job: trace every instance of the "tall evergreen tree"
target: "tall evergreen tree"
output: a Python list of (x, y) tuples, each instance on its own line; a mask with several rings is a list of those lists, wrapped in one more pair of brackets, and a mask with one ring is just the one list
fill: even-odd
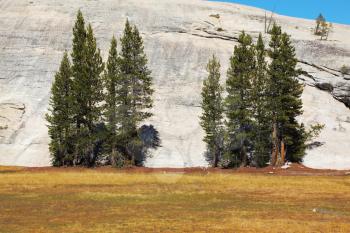
[(223, 104), (222, 95), (223, 89), (220, 84), (220, 63), (214, 55), (207, 65), (208, 78), (204, 80), (203, 84), (202, 93), (202, 107), (203, 113), (201, 117), (201, 125), (204, 130), (206, 134), (203, 141), (207, 143), (207, 160), (213, 167), (217, 167), (223, 152)]
[(121, 39), (120, 68), (121, 87), (119, 91), (119, 97), (120, 105), (118, 109), (118, 113), (120, 117), (121, 131), (121, 138), (126, 146), (125, 152), (133, 163), (135, 163), (135, 148), (138, 148), (141, 143), (138, 134), (138, 127), (141, 122), (153, 115), (148, 111), (153, 105), (152, 94), (153, 94), (151, 73), (147, 66), (147, 58), (144, 50), (143, 41), (136, 26), (132, 27), (127, 19), (125, 26), (124, 33)]
[(253, 140), (254, 158), (254, 165), (260, 167), (266, 166), (269, 161), (270, 157), (271, 145), (270, 141), (271, 137), (271, 128), (270, 115), (268, 109), (267, 87), (268, 83), (267, 67), (266, 54), (265, 46), (261, 35), (260, 33), (257, 43), (255, 47), (256, 64), (255, 73), (252, 80), (252, 102), (253, 106), (252, 110), (254, 121)]
[(108, 150), (110, 154), (110, 162), (114, 165), (119, 165), (122, 160), (121, 156), (118, 152), (118, 143), (119, 125), (119, 121), (118, 108), (120, 103), (118, 97), (119, 90), (121, 86), (120, 79), (120, 74), (119, 59), (117, 49), (117, 41), (114, 36), (112, 37), (108, 60), (106, 65), (106, 69), (104, 77), (104, 85), (106, 90), (105, 99), (104, 113), (107, 124), (107, 128), (109, 133), (107, 142), (106, 142)]
[(75, 24), (73, 30), (73, 41), (71, 57), (72, 57), (72, 64), (73, 86), (73, 91), (74, 103), (73, 108), (75, 124), (75, 131), (74, 144), (75, 148), (74, 157), (72, 161), (73, 165), (79, 165), (81, 160), (80, 158), (83, 153), (84, 147), (82, 140), (84, 137), (82, 133), (84, 131), (83, 127), (84, 119), (84, 112), (83, 108), (80, 104), (83, 100), (84, 97), (81, 94), (83, 91), (86, 73), (87, 73), (85, 59), (86, 61), (86, 31), (84, 18), (82, 13), (79, 9), (77, 16)]
[(96, 39), (94, 35), (93, 30), (90, 23), (87, 28), (86, 47), (86, 68), (87, 74), (83, 88), (81, 94), (84, 100), (80, 105), (83, 105), (84, 113), (84, 125), (87, 130), (87, 137), (85, 137), (86, 145), (86, 149), (84, 161), (84, 164), (88, 166), (93, 166), (95, 163), (100, 149), (96, 147), (100, 139), (98, 129), (98, 124), (100, 124), (102, 116), (102, 107), (100, 103), (103, 101), (103, 80), (101, 75), (104, 69), (104, 64), (100, 53), (100, 49), (97, 48)]
[(287, 159), (294, 162), (301, 160), (305, 149), (304, 128), (297, 122), (296, 117), (302, 114), (302, 104), (301, 97), (303, 90), (303, 86), (298, 82), (297, 78), (300, 74), (300, 71), (296, 68), (297, 62), (295, 54), (295, 50), (291, 43), (290, 37), (286, 33), (282, 33), (281, 28), (275, 24), (271, 32), (271, 37), (269, 55), (271, 62), (269, 68), (269, 74), (270, 78), (269, 87), (269, 104), (271, 111), (273, 123), (273, 142), (272, 165), (280, 165), (284, 163), (286, 158)]
[[(118, 109), (118, 114), (120, 118), (120, 139), (125, 146), (134, 136), (137, 130), (137, 126), (133, 124), (131, 117), (131, 93), (130, 95), (131, 84), (130, 75), (132, 71), (132, 35), (132, 28), (127, 19), (125, 27), (122, 39), (121, 37), (120, 70), (120, 87), (118, 92), (118, 98), (119, 104)], [(125, 147), (123, 154), (127, 156), (127, 151)]]
[(102, 100), (102, 81), (100, 75), (104, 68), (100, 52), (97, 48), (96, 42), (91, 25), (88, 25), (87, 29), (85, 29), (85, 22), (82, 14), (79, 10), (75, 25), (73, 29), (73, 50), (71, 55), (73, 63), (72, 67), (73, 75), (73, 81), (74, 111), (76, 124), (75, 145), (75, 156), (73, 162), (74, 165), (80, 165), (93, 166), (97, 158), (97, 152), (95, 146), (97, 138), (97, 131), (96, 126), (100, 117), (101, 108), (100, 103)]
[(228, 149), (227, 154), (233, 166), (246, 166), (248, 163), (248, 156), (251, 151), (252, 141), (252, 80), (255, 70), (254, 47), (252, 44), (252, 38), (243, 32), (239, 37), (239, 45), (235, 46), (234, 53), (230, 60), (230, 66), (227, 72), (227, 83), (226, 81), (227, 96), (225, 100), (227, 124), (227, 129), (228, 133), (226, 146)]
[(72, 116), (72, 75), (70, 62), (67, 53), (65, 52), (58, 72), (56, 73), (54, 82), (51, 89), (50, 108), (50, 114), (45, 115), (48, 122), (49, 134), (51, 141), (49, 147), (52, 158), (52, 164), (55, 166), (59, 166), (70, 165), (70, 156), (72, 152), (72, 125), (73, 121)]

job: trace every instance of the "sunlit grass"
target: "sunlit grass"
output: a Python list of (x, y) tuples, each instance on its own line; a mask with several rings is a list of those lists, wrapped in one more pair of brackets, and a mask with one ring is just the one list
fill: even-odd
[(0, 168), (0, 232), (194, 232), (350, 232), (350, 177), (279, 176), (244, 174), (208, 174), (152, 173), (148, 174), (138, 173), (102, 172), (91, 170), (80, 170), (76, 172), (54, 171), (30, 172), (20, 169)]

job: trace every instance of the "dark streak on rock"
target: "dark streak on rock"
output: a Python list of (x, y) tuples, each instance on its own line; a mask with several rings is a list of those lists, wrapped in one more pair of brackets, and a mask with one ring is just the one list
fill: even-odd
[(330, 69), (324, 66), (319, 66), (315, 64), (307, 62), (302, 60), (298, 60), (298, 62), (306, 65), (311, 66), (319, 70), (330, 74), (337, 77), (340, 77), (340, 75), (334, 73), (329, 71)]

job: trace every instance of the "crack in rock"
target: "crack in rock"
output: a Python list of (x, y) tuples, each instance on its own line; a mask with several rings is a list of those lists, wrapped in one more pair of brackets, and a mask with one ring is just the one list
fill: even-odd
[(333, 70), (329, 68), (324, 66), (319, 66), (315, 64), (307, 62), (307, 61), (302, 60), (298, 60), (298, 62), (303, 64), (306, 65), (313, 67), (319, 70), (320, 71), (322, 71), (330, 74), (337, 77), (340, 77), (340, 75), (334, 73), (329, 71), (329, 70)]

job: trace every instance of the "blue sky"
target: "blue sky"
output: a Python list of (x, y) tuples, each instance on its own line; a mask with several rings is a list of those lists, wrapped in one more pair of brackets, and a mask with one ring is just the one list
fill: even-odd
[(326, 17), (327, 21), (333, 22), (335, 23), (350, 24), (350, 0), (213, 0), (211, 1), (230, 2), (239, 3), (241, 4), (253, 6), (269, 10), (274, 11), (279, 14), (302, 18), (314, 19), (321, 13)]

